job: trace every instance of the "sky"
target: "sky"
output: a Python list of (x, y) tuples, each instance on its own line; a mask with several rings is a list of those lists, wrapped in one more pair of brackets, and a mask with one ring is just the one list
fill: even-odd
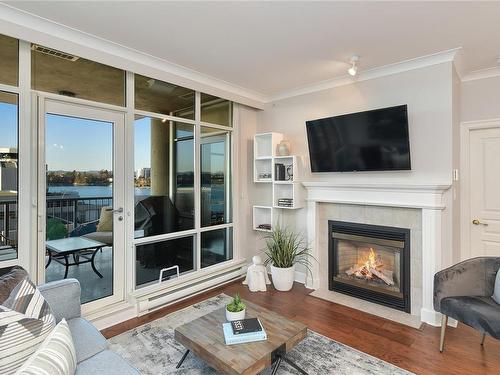
[(0, 102), (0, 148), (8, 147), (11, 148), (17, 148), (17, 105), (4, 103)]
[[(46, 159), (48, 166), (48, 170), (63, 170), (67, 171), (78, 170), (112, 170), (112, 153), (113, 127), (112, 123), (48, 114), (46, 120)], [(134, 170), (150, 166), (150, 155), (151, 119), (146, 117), (135, 121), (134, 128), (135, 155)], [(17, 147), (17, 106), (12, 104), (0, 103), (0, 147)], [(218, 172), (223, 170), (223, 159), (224, 147), (223, 143), (216, 143), (211, 146), (212, 158), (203, 158), (203, 171)], [(184, 141), (179, 146), (179, 162), (177, 167), (179, 172), (192, 171), (193, 157), (192, 142)], [(181, 136), (189, 135), (190, 132), (182, 132)]]
[(49, 171), (60, 170), (70, 171), (75, 170), (83, 171), (88, 170), (112, 170), (113, 124), (108, 122), (83, 119), (57, 115), (47, 114), (45, 127), (46, 161)]

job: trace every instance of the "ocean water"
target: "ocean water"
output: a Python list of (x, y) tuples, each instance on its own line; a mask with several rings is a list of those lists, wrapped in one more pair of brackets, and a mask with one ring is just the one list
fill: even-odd
[[(102, 186), (80, 186), (69, 185), (65, 186), (50, 186), (48, 191), (51, 193), (77, 193), (81, 197), (87, 198), (92, 197), (112, 197), (112, 185)], [(134, 188), (136, 196), (142, 195), (149, 196), (150, 194), (150, 187), (140, 188)]]

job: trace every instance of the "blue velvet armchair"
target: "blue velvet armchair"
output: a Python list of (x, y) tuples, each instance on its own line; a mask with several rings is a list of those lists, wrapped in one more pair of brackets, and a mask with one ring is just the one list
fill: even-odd
[(440, 351), (443, 352), (445, 332), (448, 316), (476, 329), (482, 333), (481, 345), (483, 346), (486, 334), (500, 340), (500, 306), (492, 297), (496, 275), (500, 265), (500, 257), (479, 257), (469, 259), (436, 273), (434, 277), (434, 309), (442, 314), (442, 322), (440, 344)]

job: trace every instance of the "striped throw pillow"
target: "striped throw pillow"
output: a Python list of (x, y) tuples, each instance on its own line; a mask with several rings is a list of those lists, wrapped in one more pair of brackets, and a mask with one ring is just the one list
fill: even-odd
[(75, 348), (69, 326), (64, 318), (57, 325), (34, 354), (30, 357), (16, 373), (16, 375), (72, 375), (75, 373), (77, 364)]
[(55, 326), (55, 318), (48, 304), (32, 282), (26, 277), (13, 289), (9, 297), (0, 307), (0, 374), (13, 374), (39, 347)]

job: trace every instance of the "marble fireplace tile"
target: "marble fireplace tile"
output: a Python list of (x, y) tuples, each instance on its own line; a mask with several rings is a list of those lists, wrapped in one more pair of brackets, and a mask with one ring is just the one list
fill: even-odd
[(387, 207), (375, 206), (365, 206), (366, 224), (392, 226), (394, 225), (393, 215), (392, 208)]
[(401, 227), (410, 229), (415, 230), (422, 230), (422, 225), (421, 214), (419, 210), (406, 208), (392, 208), (394, 224)]
[(359, 205), (354, 205), (344, 204), (340, 206), (340, 219), (343, 221), (347, 221), (360, 223), (364, 223), (365, 221), (365, 206)]

